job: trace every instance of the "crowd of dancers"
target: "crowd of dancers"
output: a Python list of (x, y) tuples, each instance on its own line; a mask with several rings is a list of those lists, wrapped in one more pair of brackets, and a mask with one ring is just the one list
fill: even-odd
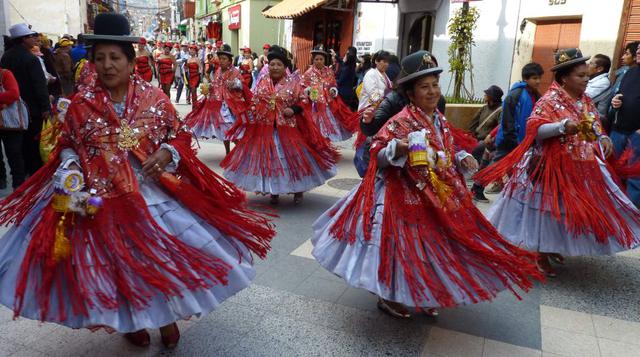
[[(155, 59), (130, 32), (126, 17), (104, 13), (95, 18), (95, 33), (83, 37), (90, 46), (90, 63), (65, 116), (57, 146), (44, 166), (0, 203), (0, 223), (14, 225), (0, 240), (0, 301), (18, 316), (80, 328), (104, 328), (124, 334), (130, 342), (141, 347), (150, 345), (148, 329), (159, 328), (165, 347), (174, 348), (179, 341), (178, 320), (208, 314), (228, 298), (248, 286), (255, 275), (253, 257), (266, 258), (276, 231), (269, 215), (251, 210), (243, 191), (270, 195), (272, 204), (278, 204), (280, 195), (293, 194), (294, 203), (301, 204), (304, 192), (322, 185), (335, 174), (339, 153), (333, 143), (357, 136), (357, 165), (364, 179), (313, 223), (313, 255), (320, 265), (354, 287), (365, 289), (378, 296), (378, 307), (393, 317), (407, 318), (416, 312), (436, 316), (439, 309), (491, 300), (502, 290), (527, 292), (538, 281), (554, 276), (550, 261), (564, 263), (564, 256), (611, 254), (636, 247), (640, 238), (640, 212), (625, 194), (625, 180), (640, 173), (630, 150), (618, 154), (601, 126), (599, 113), (586, 93), (588, 58), (577, 49), (560, 50), (555, 56), (555, 81), (532, 108), (521, 143), (505, 157), (477, 172), (479, 164), (471, 153), (478, 143), (472, 136), (452, 126), (444, 116), (438, 61), (427, 51), (418, 51), (401, 60), (399, 76), (393, 83), (385, 73), (389, 53), (374, 56), (375, 67), (364, 76), (359, 111), (352, 111), (339, 94), (334, 73), (327, 65), (332, 55), (318, 47), (311, 52), (312, 66), (303, 72), (292, 71), (290, 55), (281, 46), (267, 46), (260, 74), (250, 81), (234, 64), (232, 48), (221, 43), (215, 54), (216, 65), (209, 70), (197, 58), (197, 47), (185, 63), (191, 74), (186, 77), (193, 109), (183, 120), (178, 116), (168, 95), (178, 62), (168, 46)], [(197, 159), (193, 138), (219, 139), (226, 146), (222, 178)], [(479, 185), (503, 181), (503, 191), (486, 218), (475, 206), (467, 182), (473, 178)], [(160, 88), (149, 83), (153, 71), (158, 71)]]

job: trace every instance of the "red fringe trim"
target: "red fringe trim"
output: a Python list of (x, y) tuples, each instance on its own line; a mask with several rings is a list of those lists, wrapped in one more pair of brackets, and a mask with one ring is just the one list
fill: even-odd
[[(181, 295), (184, 290), (208, 289), (215, 284), (227, 284), (226, 276), (231, 267), (220, 259), (210, 256), (166, 233), (155, 222), (148, 211), (143, 198), (137, 192), (114, 198), (106, 198), (102, 209), (93, 218), (71, 217), (65, 233), (72, 243), (72, 258), (59, 262), (54, 261), (53, 252), (56, 224), (60, 215), (48, 205), (32, 232), (29, 244), (19, 272), (14, 310), (16, 317), (21, 313), (27, 288), (36, 291), (41, 320), (48, 319), (52, 307), (57, 309), (57, 320), (65, 320), (68, 313), (64, 306), (68, 302), (72, 307), (74, 315), (87, 315), (90, 308), (117, 309), (125, 300), (136, 309), (144, 309), (150, 300), (160, 292), (168, 297)], [(58, 308), (49, 306), (52, 295), (57, 294), (60, 302)], [(65, 302), (65, 295), (71, 300)]]
[[(541, 210), (549, 211), (553, 217), (564, 225), (569, 232), (578, 235), (586, 235), (593, 234), (598, 242), (605, 244), (613, 237), (622, 245), (629, 248), (638, 242), (622, 213), (626, 214), (636, 224), (640, 224), (640, 215), (634, 207), (629, 207), (616, 196), (615, 192), (611, 191), (606, 183), (597, 160), (583, 161), (575, 160), (561, 145), (559, 139), (548, 139), (542, 148), (542, 153), (539, 160), (528, 168), (528, 183), (519, 183), (521, 178), (512, 178), (505, 189), (506, 194), (510, 195), (517, 186), (526, 187), (532, 185), (532, 192), (543, 192), (541, 206)], [(534, 142), (537, 135), (538, 128), (547, 121), (534, 119), (530, 119), (527, 128), (527, 134), (523, 142), (505, 158), (477, 173), (473, 178), (479, 183), (485, 185), (491, 182), (502, 180), (504, 176), (520, 175), (517, 166)], [(636, 165), (625, 167), (624, 163), (627, 158), (623, 158), (622, 162), (613, 163), (621, 174), (634, 174), (639, 172), (640, 166)], [(615, 181), (620, 182), (615, 172), (611, 172)]]

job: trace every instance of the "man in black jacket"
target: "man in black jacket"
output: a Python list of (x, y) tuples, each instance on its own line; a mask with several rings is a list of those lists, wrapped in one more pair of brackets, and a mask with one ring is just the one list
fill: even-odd
[(32, 175), (43, 165), (40, 157), (38, 140), (44, 119), (50, 111), (50, 103), (46, 80), (39, 59), (29, 50), (39, 44), (39, 35), (25, 24), (21, 23), (13, 26), (9, 30), (11, 37), (12, 47), (5, 52), (0, 61), (0, 66), (9, 70), (13, 73), (18, 83), (22, 99), (24, 100), (29, 112), (29, 126), (23, 137), (22, 148), (23, 157), (25, 162), (25, 171), (27, 175)]
[[(621, 155), (630, 144), (635, 157), (640, 157), (640, 119), (637, 117), (640, 112), (640, 67), (636, 66), (627, 71), (623, 78), (618, 93), (613, 97), (612, 104), (613, 111), (609, 114), (613, 118), (612, 130), (610, 136), (613, 143), (615, 152), (617, 156)], [(636, 206), (640, 207), (640, 180), (636, 179), (630, 179), (626, 181), (627, 187), (627, 194), (631, 200)], [(640, 65), (640, 57), (636, 56), (636, 59)], [(640, 55), (640, 46), (637, 52)]]

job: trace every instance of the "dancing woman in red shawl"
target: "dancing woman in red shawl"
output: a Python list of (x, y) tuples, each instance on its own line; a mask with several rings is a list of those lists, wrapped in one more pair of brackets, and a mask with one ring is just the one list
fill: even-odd
[[(225, 44), (217, 52), (219, 64), (216, 68), (210, 83), (207, 87), (208, 91), (203, 99), (197, 103), (193, 110), (185, 119), (196, 138), (211, 138), (215, 137), (224, 142), (226, 153), (229, 154), (231, 136), (227, 134), (236, 121), (248, 122), (251, 98), (251, 91), (243, 84), (241, 75), (238, 69), (232, 66), (233, 54), (229, 45)], [(241, 135), (237, 135), (234, 139), (238, 139)]]
[(334, 142), (344, 141), (350, 139), (358, 124), (358, 119), (354, 114), (346, 105), (338, 95), (338, 91), (334, 73), (326, 64), (329, 56), (322, 48), (312, 50), (313, 64), (303, 75), (300, 80), (303, 96), (302, 106), (312, 117), (314, 121), (318, 126), (323, 136)]
[(351, 286), (367, 289), (379, 297), (378, 307), (392, 316), (406, 318), (410, 316), (407, 306), (417, 307), (434, 316), (437, 312), (434, 308), (476, 303), (494, 298), (501, 290), (529, 289), (532, 285), (531, 277), (541, 277), (535, 266), (535, 256), (512, 245), (502, 238), (474, 205), (462, 174), (475, 169), (478, 164), (471, 155), (457, 149), (446, 119), (436, 109), (440, 96), (439, 75), (441, 71), (422, 50), (402, 60), (402, 78), (398, 81), (411, 103), (389, 121), (373, 139), (370, 165), (362, 183), (319, 218), (314, 225), (313, 255), (324, 268), (341, 277)]
[(195, 315), (202, 316), (217, 308), (221, 302), (248, 286), (255, 273), (252, 264), (252, 252), (264, 258), (275, 232), (267, 220), (246, 208), (243, 193), (211, 171), (197, 159), (191, 145), (191, 134), (177, 115), (167, 96), (137, 75), (133, 75), (135, 52), (132, 45), (138, 38), (129, 36), (128, 22), (121, 14), (99, 14), (95, 20), (95, 34), (84, 37), (92, 44), (92, 59), (96, 65), (98, 81), (75, 95), (68, 110), (59, 142), (48, 163), (0, 204), (0, 224), (15, 224), (0, 241), (0, 302), (13, 310), (16, 316), (61, 324), (76, 329), (101, 327), (124, 333), (131, 342), (139, 346), (149, 346), (148, 328), (159, 328), (165, 346), (175, 348), (180, 336), (175, 321)]
[(272, 46), (269, 53), (269, 70), (270, 76), (261, 81), (255, 89), (253, 99), (253, 118), (247, 123), (231, 130), (244, 129), (243, 137), (221, 164), (225, 171), (224, 176), (246, 191), (271, 194), (271, 204), (277, 204), (280, 194), (295, 193), (293, 201), (297, 204), (302, 201), (303, 192), (323, 184), (328, 179), (336, 174), (335, 165), (338, 155), (328, 140), (324, 138), (310, 118), (303, 115), (303, 110), (297, 105), (300, 97), (298, 82), (291, 76), (286, 76), (285, 67), (289, 63), (284, 49), (277, 46)]
[(583, 57), (579, 49), (560, 50), (556, 55), (555, 81), (536, 105), (527, 123), (526, 138), (514, 151), (497, 163), (478, 173), (477, 178), (484, 183), (501, 180), (507, 174), (510, 178), (500, 199), (496, 201), (489, 214), (489, 219), (506, 238), (513, 243), (529, 250), (540, 252), (539, 265), (551, 278), (556, 274), (548, 259), (563, 263), (562, 255), (599, 255), (612, 254), (636, 247), (640, 241), (640, 213), (623, 191), (618, 174), (625, 176), (634, 173), (636, 165), (625, 168), (622, 162), (608, 162), (612, 149), (611, 140), (602, 133), (598, 111), (588, 96), (584, 93), (589, 79), (586, 62), (590, 57)]

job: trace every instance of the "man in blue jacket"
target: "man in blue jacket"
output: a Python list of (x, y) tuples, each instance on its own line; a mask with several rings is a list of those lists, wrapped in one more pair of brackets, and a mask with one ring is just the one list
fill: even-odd
[[(526, 131), (526, 122), (531, 113), (536, 102), (541, 96), (539, 90), (542, 75), (544, 74), (543, 68), (537, 63), (532, 62), (524, 66), (521, 71), (522, 81), (513, 84), (503, 103), (502, 112), (499, 127), (495, 139), (495, 154), (493, 162), (497, 162), (512, 151), (523, 141)], [(474, 200), (482, 202), (488, 202), (482, 193), (485, 189), (479, 185), (474, 185)], [(498, 185), (492, 189), (487, 191), (487, 193), (497, 193), (503, 188)]]

